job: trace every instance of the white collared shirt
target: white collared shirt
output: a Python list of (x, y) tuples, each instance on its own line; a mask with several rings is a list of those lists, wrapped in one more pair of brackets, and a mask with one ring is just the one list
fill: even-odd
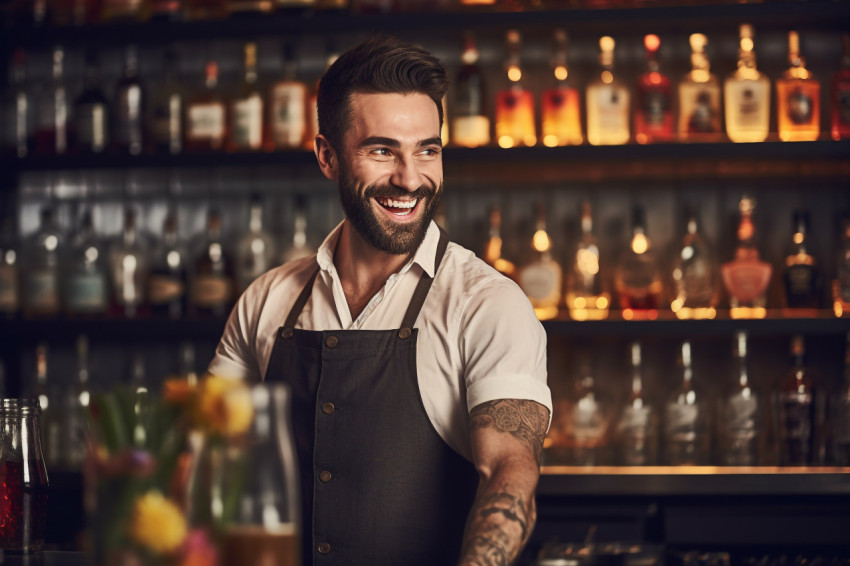
[[(470, 459), (468, 411), (484, 402), (503, 398), (533, 400), (552, 410), (551, 394), (546, 382), (546, 335), (525, 295), (518, 286), (459, 245), (450, 242), (415, 326), (419, 329), (416, 356), (419, 387), (424, 407), (436, 431), (456, 451)], [(415, 256), (379, 290), (356, 319), (352, 319), (333, 258), (342, 223), (329, 234), (315, 256), (287, 263), (262, 275), (241, 296), (229, 319), (208, 371), (219, 375), (260, 380), (265, 374), (279, 330), (318, 262), (320, 270), (310, 297), (295, 326), (305, 330), (383, 330), (399, 328), (422, 272), (434, 276), (435, 257), (440, 229), (432, 222)]]

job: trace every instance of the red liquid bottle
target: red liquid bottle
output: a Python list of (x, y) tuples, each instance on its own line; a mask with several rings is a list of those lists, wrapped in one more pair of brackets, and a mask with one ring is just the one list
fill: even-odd
[(831, 88), (831, 131), (833, 140), (850, 139), (850, 34), (842, 34), (842, 40), (843, 48), (842, 65), (839, 71), (834, 75)]

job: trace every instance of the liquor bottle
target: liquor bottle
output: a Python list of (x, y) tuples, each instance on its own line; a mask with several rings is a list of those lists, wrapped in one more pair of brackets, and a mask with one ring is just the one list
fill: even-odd
[(839, 390), (832, 398), (830, 407), (833, 425), (832, 434), (832, 463), (837, 466), (850, 467), (850, 333), (848, 331), (845, 349), (845, 358), (842, 383)]
[(250, 42), (244, 45), (244, 73), (243, 80), (236, 95), (231, 99), (229, 112), (230, 122), (227, 150), (231, 152), (258, 151), (263, 149), (265, 133), (264, 112), (264, 101), (257, 84), (257, 48), (256, 43)]
[(767, 138), (769, 129), (770, 103), (770, 80), (757, 69), (752, 26), (743, 23), (740, 27), (740, 44), (737, 70), (724, 81), (724, 101), (727, 136), (734, 142), (762, 142)]
[(821, 454), (820, 439), (820, 395), (817, 382), (811, 370), (805, 364), (805, 349), (804, 340), (801, 335), (794, 335), (791, 344), (791, 353), (793, 365), (780, 382), (778, 390), (775, 394), (775, 412), (779, 462), (780, 466), (806, 466), (820, 463)]
[(98, 56), (92, 48), (86, 52), (85, 84), (84, 91), (76, 100), (74, 105), (75, 145), (77, 151), (88, 154), (101, 153), (105, 150), (109, 142), (109, 103), (100, 86), (100, 74)]
[(710, 247), (701, 235), (696, 213), (691, 212), (688, 217), (687, 231), (673, 259), (672, 266), (672, 273), (674, 296), (670, 308), (679, 319), (713, 319), (716, 315), (718, 283), (717, 278), (717, 267)]
[(274, 261), (275, 253), (273, 237), (263, 228), (263, 219), (264, 203), (258, 195), (253, 195), (250, 209), (249, 230), (238, 242), (237, 252), (236, 279), (239, 293), (245, 290), (252, 281), (275, 266)]
[(138, 350), (132, 353), (130, 372), (130, 388), (133, 394), (134, 402), (134, 420), (132, 433), (134, 442), (137, 447), (142, 447), (146, 445), (147, 433), (145, 423), (150, 405), (150, 394), (149, 383), (145, 365), (145, 359), (141, 351)]
[(722, 410), (723, 419), (720, 423), (721, 427), (723, 463), (729, 466), (759, 466), (760, 402), (758, 394), (751, 385), (749, 377), (747, 342), (748, 337), (746, 331), (737, 331), (735, 335), (735, 355), (737, 363), (737, 379), (732, 390), (724, 399)]
[(506, 148), (518, 146), (534, 146), (537, 142), (534, 112), (534, 95), (522, 85), (522, 72), (520, 64), (521, 37), (518, 30), (508, 30), (506, 37), (507, 50), (506, 69), (509, 86), (505, 89), (497, 93), (496, 100), (495, 122), (496, 138), (499, 147)]
[(467, 33), (465, 37), (465, 44), (461, 59), (462, 65), (456, 77), (453, 92), (453, 100), (451, 126), (451, 140), (454, 145), (465, 147), (476, 147), (490, 145), (490, 121), (487, 109), (487, 95), (486, 82), (482, 72), (478, 65), (479, 53), (472, 33)]
[(630, 344), (631, 360), (631, 392), (621, 412), (617, 426), (617, 463), (626, 466), (645, 466), (654, 465), (657, 460), (657, 416), (644, 391), (643, 377), (642, 349), (639, 342), (634, 342)]
[(9, 86), (2, 101), (3, 107), (2, 125), (3, 129), (0, 149), (21, 158), (31, 155), (34, 149), (35, 121), (35, 106), (33, 96), (27, 83), (26, 68), (26, 52), (21, 48), (15, 48), (9, 70)]
[(214, 61), (207, 61), (205, 69), (205, 78), (203, 90), (187, 102), (186, 109), (186, 149), (192, 151), (217, 151), (223, 149), (226, 138), (227, 122), (227, 108), (218, 86), (218, 76), (219, 72), (218, 63)]
[(582, 203), (581, 224), (582, 233), (573, 257), (572, 268), (567, 277), (566, 303), (572, 320), (602, 320), (608, 317), (611, 300), (610, 294), (607, 290), (601, 274), (600, 250), (596, 238), (593, 233), (592, 215), (590, 203), (586, 200)]
[(113, 293), (117, 314), (129, 318), (135, 318), (141, 314), (145, 299), (144, 294), (149, 262), (148, 250), (138, 231), (136, 210), (126, 206), (124, 213), (122, 234), (110, 249), (110, 261), (112, 272), (112, 281)]
[(16, 315), (21, 308), (20, 268), (19, 264), (20, 260), (16, 243), (15, 230), (12, 215), (7, 208), (0, 220), (0, 318), (10, 318)]
[(587, 113), (587, 134), (588, 142), (593, 145), (618, 145), (628, 143), (630, 136), (629, 120), (630, 116), (630, 91), (614, 74), (614, 58), (615, 40), (609, 36), (604, 36), (599, 40), (600, 52), (599, 60), (602, 71), (588, 86), (586, 95)]
[(576, 396), (571, 412), (568, 432), (569, 464), (579, 466), (593, 466), (602, 464), (603, 453), (607, 431), (607, 413), (604, 406), (597, 398), (595, 380), (587, 364), (583, 364), (580, 378), (576, 384)]
[(647, 71), (639, 77), (636, 85), (634, 123), (635, 140), (641, 144), (670, 141), (673, 137), (675, 128), (672, 104), (672, 88), (670, 78), (661, 72), (658, 60), (658, 51), (660, 47), (660, 38), (653, 34), (649, 34), (644, 37), (644, 45), (647, 57)]
[(286, 42), (284, 46), (283, 62), (284, 70), (282, 80), (275, 82), (270, 88), (269, 123), (270, 134), (267, 149), (297, 149), (303, 147), (307, 126), (307, 88), (305, 84), (296, 78), (296, 70), (297, 66), (291, 42)]
[(87, 422), (91, 397), (90, 381), (89, 342), (87, 335), (79, 335), (76, 340), (77, 370), (73, 386), (69, 391), (66, 410), (68, 420), (63, 427), (64, 438), (62, 443), (65, 447), (64, 462), (66, 469), (81, 470), (86, 456), (86, 444)]
[(186, 306), (187, 284), (187, 257), (179, 238), (176, 216), (174, 211), (170, 210), (164, 219), (162, 237), (152, 255), (151, 264), (146, 284), (146, 295), (149, 308), (152, 316), (176, 319), (185, 316)]
[(196, 365), (195, 346), (190, 342), (183, 342), (179, 348), (179, 374), (189, 385), (193, 386), (197, 385), (199, 378), (196, 369)]
[[(314, 140), (319, 132), (318, 109), (318, 92), (320, 79), (315, 82), (310, 94), (308, 105), (308, 118), (307, 133), (304, 139), (304, 149), (313, 151)], [(326, 72), (339, 56), (339, 55), (332, 40), (327, 40), (325, 70)]]
[(513, 279), (516, 275), (516, 266), (511, 262), (503, 257), (502, 249), (503, 245), (503, 241), (501, 235), (501, 211), (498, 206), (494, 206), (490, 209), (489, 220), (489, 235), (484, 249), (483, 256), (484, 261), (498, 271), (508, 277)]
[(60, 267), (59, 262), (63, 249), (64, 237), (57, 224), (53, 207), (47, 203), (40, 211), (41, 222), (38, 231), (27, 240), (25, 247), (22, 282), (23, 293), (23, 314), (28, 317), (51, 317), (60, 313)]
[(48, 345), (41, 341), (35, 348), (35, 374), (32, 389), (31, 397), (37, 400), (41, 411), (40, 420), (41, 437), (44, 460), (48, 467), (52, 468), (60, 464), (61, 432), (63, 424), (55, 402), (56, 397), (54, 385), (48, 371)]
[(308, 243), (307, 227), (306, 198), (300, 194), (295, 196), (294, 209), (294, 227), (293, 236), (291, 244), (284, 249), (281, 260), (284, 263), (311, 256), (316, 253), (316, 249)]
[(82, 215), (79, 227), (69, 243), (69, 251), (65, 268), (64, 287), (64, 304), (66, 313), (70, 316), (81, 316), (105, 314), (109, 304), (109, 292), (106, 255), (95, 231), (91, 209), (87, 208)]
[(541, 321), (557, 317), (562, 291), (562, 270), (560, 264), (551, 256), (552, 241), (547, 231), (546, 222), (546, 210), (543, 204), (539, 203), (536, 208), (535, 231), (532, 238), (529, 256), (524, 266), (519, 270), (517, 279), (520, 286), (530, 300), (537, 316)]
[(806, 211), (796, 210), (793, 215), (794, 230), (791, 245), (785, 261), (784, 278), (785, 304), (786, 308), (795, 310), (797, 315), (815, 316), (820, 305), (820, 277), (815, 258), (810, 252), (808, 239), (809, 223), (809, 217)]
[(146, 92), (143, 88), (139, 77), (137, 47), (131, 44), (126, 47), (123, 74), (117, 85), (115, 95), (114, 142), (119, 152), (137, 155), (142, 152), (143, 144), (143, 119), (146, 102)]
[(627, 320), (640, 319), (656, 319), (662, 301), (663, 285), (660, 270), (650, 241), (646, 234), (646, 225), (644, 208), (636, 205), (633, 209), (633, 230), (630, 244), (621, 256), (615, 271), (615, 283), (623, 318)]
[(681, 346), (681, 356), (679, 360), (681, 366), (682, 378), (673, 395), (666, 405), (664, 430), (666, 458), (667, 463), (674, 466), (687, 465), (707, 465), (709, 460), (711, 426), (709, 408), (700, 390), (696, 388), (693, 380), (692, 347), (690, 341), (684, 341)]
[(542, 128), (543, 144), (548, 147), (552, 147), (568, 145), (580, 145), (583, 141), (581, 128), (580, 99), (579, 91), (571, 85), (567, 63), (567, 33), (563, 30), (559, 29), (555, 31), (555, 48), (552, 62), (554, 78), (553, 86), (542, 93)]
[(233, 263), (225, 248), (221, 231), (221, 216), (217, 209), (208, 210), (207, 228), (196, 253), (190, 277), (190, 312), (195, 316), (209, 316), (222, 317), (228, 315), (234, 296)]
[(836, 258), (836, 277), (832, 283), (832, 287), (833, 309), (836, 317), (850, 317), (850, 217), (845, 217), (842, 222), (842, 231), (841, 246)]
[(165, 53), (163, 62), (164, 70), (164, 80), (151, 90), (150, 102), (147, 106), (148, 116), (147, 120), (149, 129), (146, 142), (150, 152), (177, 154), (183, 150), (184, 116), (184, 107), (185, 95), (180, 79), (178, 55), (176, 49), (170, 48)]
[(68, 126), (70, 117), (68, 96), (64, 81), (64, 73), (65, 51), (61, 46), (55, 46), (52, 51), (51, 80), (37, 101), (35, 131), (35, 151), (39, 154), (63, 154), (67, 152), (69, 143)]
[(850, 139), (850, 34), (844, 33), (842, 37), (842, 51), (841, 68), (833, 75), (830, 94), (831, 114), (831, 132), (833, 140)]
[(679, 84), (679, 108), (678, 133), (681, 139), (692, 141), (716, 141), (721, 133), (721, 99), (720, 84), (716, 75), (710, 72), (710, 64), (705, 49), (708, 40), (704, 34), (692, 34), (689, 39), (691, 48), (691, 71), (687, 73)]
[(800, 55), (799, 34), (795, 31), (788, 31), (788, 51), (789, 67), (776, 82), (777, 100), (777, 121), (779, 137), (783, 141), (815, 141), (820, 135), (820, 84), (806, 67), (804, 58)]
[(741, 199), (739, 205), (741, 216), (737, 234), (738, 241), (734, 259), (721, 265), (721, 277), (729, 297), (730, 314), (731, 318), (764, 318), (766, 314), (766, 293), (772, 273), (772, 264), (760, 260), (755, 238), (755, 227), (752, 219), (756, 203), (754, 197), (744, 194)]

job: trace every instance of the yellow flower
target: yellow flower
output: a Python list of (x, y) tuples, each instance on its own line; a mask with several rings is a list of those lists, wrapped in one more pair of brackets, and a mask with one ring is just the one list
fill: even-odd
[(164, 497), (160, 492), (153, 490), (136, 499), (129, 527), (130, 537), (138, 544), (157, 554), (169, 553), (178, 549), (184, 542), (187, 532), (187, 522), (177, 505)]
[(235, 436), (246, 432), (251, 425), (253, 413), (250, 390), (241, 380), (210, 375), (204, 378), (200, 386), (196, 409), (199, 424), (208, 431), (226, 436)]

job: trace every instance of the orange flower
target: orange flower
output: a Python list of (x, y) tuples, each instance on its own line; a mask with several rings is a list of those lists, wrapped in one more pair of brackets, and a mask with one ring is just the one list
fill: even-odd
[(199, 388), (196, 409), (196, 415), (200, 426), (210, 432), (230, 437), (239, 435), (247, 431), (252, 421), (253, 413), (250, 390), (242, 380), (226, 378), (218, 376), (208, 375), (202, 381)]
[(186, 404), (190, 402), (193, 395), (197, 389), (197, 385), (188, 381), (184, 378), (173, 378), (167, 379), (163, 383), (163, 399), (167, 402), (177, 404)]

